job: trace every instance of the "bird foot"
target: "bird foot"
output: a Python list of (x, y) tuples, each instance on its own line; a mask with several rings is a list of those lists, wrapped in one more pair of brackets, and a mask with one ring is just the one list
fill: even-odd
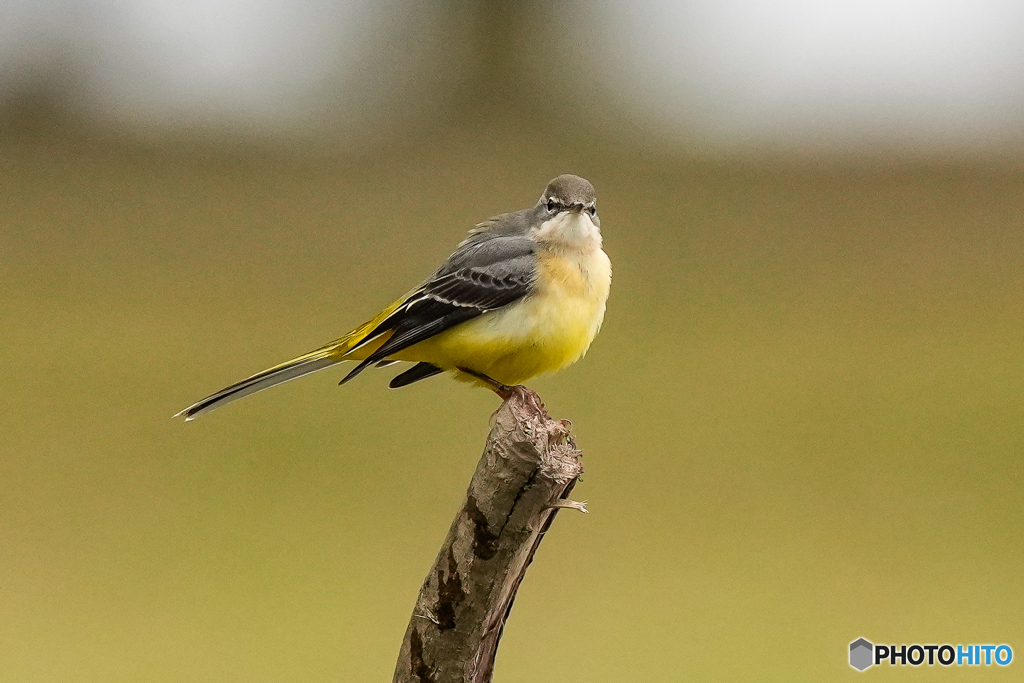
[(458, 368), (459, 371), (474, 377), (486, 385), (506, 402), (516, 396), (520, 402), (528, 405), (541, 414), (547, 416), (546, 409), (538, 394), (525, 386), (521, 385), (510, 386), (499, 382), (482, 373), (464, 368)]
[(512, 393), (509, 398), (515, 397), (521, 402), (529, 406), (546, 419), (550, 418), (546, 410), (546, 407), (537, 393), (523, 385), (518, 385), (510, 388)]

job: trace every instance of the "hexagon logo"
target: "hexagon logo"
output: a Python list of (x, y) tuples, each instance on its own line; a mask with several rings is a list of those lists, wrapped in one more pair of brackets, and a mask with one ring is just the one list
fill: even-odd
[(851, 666), (859, 671), (863, 671), (873, 665), (873, 644), (862, 637), (850, 643), (849, 662)]

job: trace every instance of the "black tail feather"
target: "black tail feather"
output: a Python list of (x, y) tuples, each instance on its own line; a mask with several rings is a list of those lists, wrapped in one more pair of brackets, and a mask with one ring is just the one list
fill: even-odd
[(394, 377), (389, 384), (389, 388), (399, 388), (410, 384), (420, 380), (428, 378), (443, 372), (442, 369), (432, 364), (424, 362), (420, 362), (411, 368)]
[(174, 416), (184, 416), (186, 420), (191, 420), (202, 414), (227, 403), (276, 385), (305, 375), (338, 363), (338, 359), (325, 356), (320, 357), (304, 357), (262, 372), (224, 389), (192, 405)]

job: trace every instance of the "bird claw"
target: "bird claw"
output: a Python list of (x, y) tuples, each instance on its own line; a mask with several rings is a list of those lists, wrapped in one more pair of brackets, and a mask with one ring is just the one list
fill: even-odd
[(534, 409), (538, 414), (549, 417), (544, 404), (537, 393), (521, 384), (511, 388), (512, 392), (520, 401)]

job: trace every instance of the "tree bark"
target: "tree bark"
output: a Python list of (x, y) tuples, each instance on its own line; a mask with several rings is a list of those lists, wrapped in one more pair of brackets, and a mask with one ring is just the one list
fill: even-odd
[(569, 433), (569, 422), (551, 420), (536, 393), (517, 386), (494, 415), (487, 442), (461, 508), (422, 587), (403, 642), (394, 678), (395, 683), (484, 683), (491, 680), (498, 643), (518, 589), (537, 548), (560, 507), (571, 507), (585, 511), (583, 505), (566, 500), (582, 471), (581, 455)]

